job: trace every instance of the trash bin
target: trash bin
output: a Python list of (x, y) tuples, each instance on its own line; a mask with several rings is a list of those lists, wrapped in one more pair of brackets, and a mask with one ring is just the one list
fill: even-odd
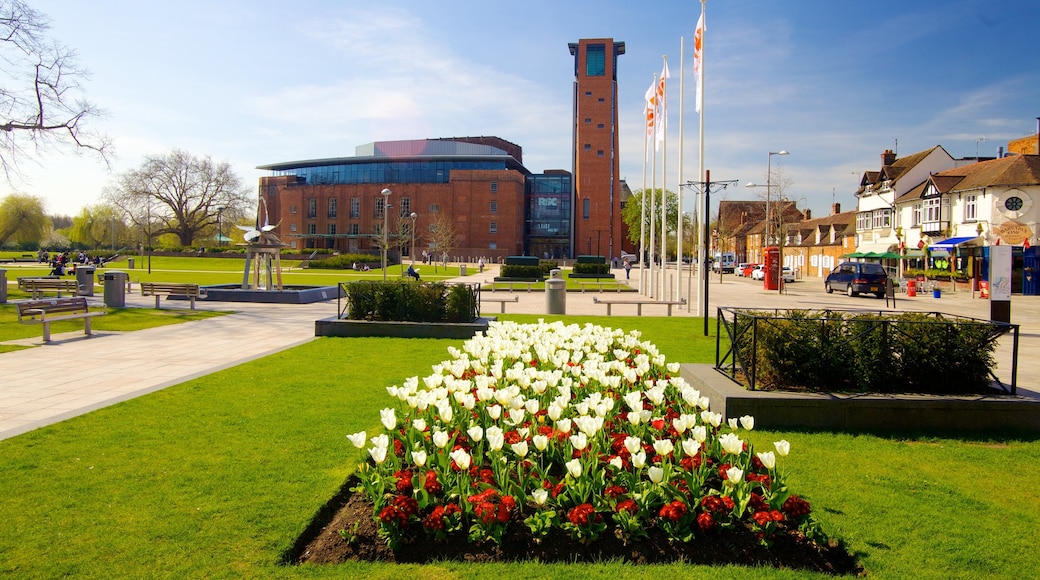
[(933, 298), (937, 299), (941, 297), (941, 291), (938, 287), (933, 290)]
[(466, 276), (467, 274), (467, 268), (466, 264), (461, 264), (460, 267), (460, 276)]
[(906, 291), (907, 297), (916, 297), (916, 280), (911, 279), (906, 281)]
[(562, 271), (559, 269), (554, 269), (550, 271), (550, 278), (546, 280), (546, 288), (545, 292), (546, 298), (546, 310), (547, 314), (566, 314), (566, 282), (562, 277)]
[(135, 269), (135, 259), (133, 258), (128, 258), (128, 269)]
[(125, 272), (117, 271), (110, 271), (103, 274), (104, 290), (104, 303), (109, 307), (125, 307), (125, 295), (126, 281), (128, 276)]
[(7, 284), (6, 269), (0, 269), (0, 304), (3, 304), (7, 302)]
[(91, 266), (81, 265), (76, 267), (77, 294), (80, 296), (94, 296), (94, 283), (95, 267)]

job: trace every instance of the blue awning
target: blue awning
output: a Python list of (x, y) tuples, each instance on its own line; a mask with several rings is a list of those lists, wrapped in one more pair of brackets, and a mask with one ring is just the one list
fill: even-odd
[(973, 246), (982, 245), (982, 241), (980, 236), (972, 236), (968, 237), (960, 237), (950, 238), (928, 246), (930, 251), (943, 250), (948, 252), (953, 250), (954, 248), (962, 246)]

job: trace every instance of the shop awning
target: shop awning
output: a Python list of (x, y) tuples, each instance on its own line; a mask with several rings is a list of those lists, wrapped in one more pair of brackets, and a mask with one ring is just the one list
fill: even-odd
[(926, 256), (924, 250), (918, 249), (907, 249), (905, 257), (908, 258), (922, 258)]
[(876, 242), (874, 243), (865, 243), (857, 246), (855, 253), (862, 254), (858, 257), (872, 257), (867, 254), (882, 254), (890, 252), (895, 249), (895, 244), (880, 242)]
[(979, 236), (970, 236), (966, 237), (960, 237), (950, 238), (928, 246), (929, 250), (933, 252), (937, 250), (944, 250), (949, 252), (958, 247), (978, 246), (983, 245), (983, 239)]

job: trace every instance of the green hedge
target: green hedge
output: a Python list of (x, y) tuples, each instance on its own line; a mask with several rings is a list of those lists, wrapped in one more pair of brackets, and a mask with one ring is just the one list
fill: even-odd
[(573, 271), (576, 274), (609, 274), (610, 270), (609, 264), (603, 263), (587, 263), (579, 262), (574, 264)]
[(500, 273), (500, 277), (505, 278), (513, 278), (537, 280), (544, 278), (546, 273), (540, 265), (507, 265), (502, 266)]
[(354, 263), (363, 264), (381, 264), (381, 256), (375, 256), (368, 254), (342, 254), (340, 255), (311, 261), (308, 267), (314, 269), (352, 269)]
[(893, 316), (829, 311), (819, 312), (793, 310), (777, 312), (737, 311), (731, 325), (739, 365), (749, 383), (753, 372), (756, 390), (805, 389), (822, 392), (859, 392), (951, 394), (986, 392), (990, 386), (990, 375), (994, 368), (995, 334), (999, 333), (999, 326), (984, 321), (949, 316), (938, 313), (905, 313)]
[(477, 285), (459, 284), (448, 284), (440, 282), (424, 283), (409, 281), (358, 281), (345, 284), (347, 299), (347, 318), (355, 320), (423, 322), (473, 322), (479, 315), (477, 308)]

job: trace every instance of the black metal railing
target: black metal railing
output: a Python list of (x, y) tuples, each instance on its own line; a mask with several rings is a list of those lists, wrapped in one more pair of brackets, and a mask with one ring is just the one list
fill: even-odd
[[(760, 388), (804, 388), (821, 391), (918, 392), (924, 393), (955, 392), (961, 388), (971, 392), (979, 387), (989, 387), (991, 378), (1005, 393), (1016, 394), (1019, 335), (1019, 325), (935, 312), (908, 312), (894, 315), (890, 312), (868, 310), (825, 310), (817, 311), (720, 307), (717, 311), (716, 369), (753, 390)], [(996, 341), (1009, 332), (1012, 336), (1010, 378), (1006, 384), (994, 373)]]

